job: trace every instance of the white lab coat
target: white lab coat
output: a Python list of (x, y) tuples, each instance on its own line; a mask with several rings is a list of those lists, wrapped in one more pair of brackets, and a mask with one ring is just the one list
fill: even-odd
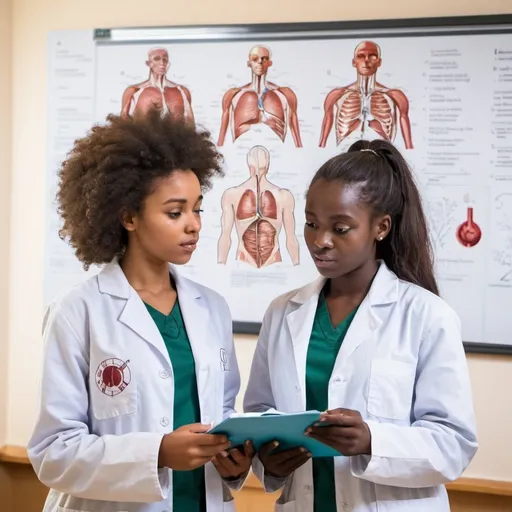
[[(444, 483), (458, 479), (477, 451), (476, 430), (468, 372), (462, 343), (459, 318), (443, 300), (418, 286), (399, 280), (382, 262), (369, 292), (358, 309), (339, 351), (328, 387), (328, 408), (342, 407), (359, 411), (370, 428), (372, 440), (372, 456), (334, 457), (337, 511), (344, 512), (445, 512), (450, 510)], [(244, 411), (253, 412), (273, 408), (286, 412), (305, 411), (305, 378), (307, 351), (319, 294), (326, 280), (320, 277), (317, 281), (275, 299), (266, 312), (257, 345), (244, 401)], [(308, 462), (286, 480), (276, 480), (264, 475), (260, 461), (256, 457), (252, 467), (268, 493), (284, 487), (274, 510), (281, 512), (313, 512), (312, 461)]]
[[(117, 262), (112, 262), (99, 273), (52, 304), (45, 318), (44, 336), (45, 346), (40, 408), (33, 434), (28, 447), (28, 453), (38, 478), (51, 489), (44, 512), (172, 512), (172, 470), (157, 468), (158, 451), (163, 435), (172, 431), (174, 386), (172, 365), (166, 347), (157, 327), (136, 291), (131, 287)], [(225, 300), (214, 291), (177, 275), (174, 267), (169, 267), (177, 283), (178, 296), (195, 361), (202, 424), (218, 422), (232, 413), (240, 384), (240, 377), (233, 343), (231, 316)], [(208, 512), (234, 512), (234, 500), (211, 462), (205, 466), (205, 476)], [(107, 379), (101, 372), (106, 365), (114, 388), (99, 389)], [(123, 367), (123, 382), (119, 387), (111, 366)]]

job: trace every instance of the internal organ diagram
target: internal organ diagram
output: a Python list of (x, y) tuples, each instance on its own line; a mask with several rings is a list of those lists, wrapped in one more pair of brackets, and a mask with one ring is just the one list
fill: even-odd
[(251, 69), (252, 78), (251, 82), (242, 86), (229, 89), (224, 95), (222, 101), (222, 113), (220, 130), (217, 146), (223, 146), (229, 125), (231, 125), (233, 143), (243, 134), (250, 130), (251, 126), (262, 123), (270, 127), (275, 134), (284, 142), (286, 138), (289, 127), (296, 147), (302, 147), (299, 123), (297, 115), (297, 97), (290, 87), (283, 87), (267, 81), (267, 73), (272, 64), (270, 49), (263, 46), (255, 46), (250, 50), (247, 64)]
[(248, 151), (247, 160), (251, 177), (240, 185), (227, 189), (223, 194), (222, 203), (221, 234), (218, 245), (218, 263), (226, 264), (231, 244), (231, 233), (234, 225), (238, 238), (238, 245), (235, 258), (257, 268), (261, 268), (282, 261), (279, 243), (279, 233), (284, 226), (286, 237), (286, 246), (293, 265), (299, 265), (299, 245), (295, 234), (294, 199), (290, 191), (276, 186), (267, 179), (267, 175), (270, 164), (270, 155), (268, 150), (262, 146), (255, 146)]
[(184, 118), (193, 123), (194, 116), (191, 104), (191, 93), (185, 86), (174, 83), (166, 78), (169, 67), (169, 55), (166, 49), (158, 48), (149, 50), (146, 64), (149, 68), (149, 78), (145, 81), (128, 87), (123, 93), (121, 116), (126, 117), (147, 113), (151, 108), (156, 108), (161, 111), (162, 115), (169, 113), (177, 117)]
[(480, 227), (474, 222), (473, 217), (473, 208), (468, 206), (467, 211), (467, 217), (466, 221), (459, 225), (456, 232), (456, 236), (459, 243), (465, 247), (470, 248), (476, 246), (479, 242), (482, 235)]
[(376, 81), (376, 73), (382, 62), (380, 48), (376, 43), (369, 41), (363, 41), (355, 49), (352, 65), (357, 69), (357, 81), (346, 86), (333, 89), (326, 97), (324, 104), (324, 116), (321, 129), (319, 147), (325, 147), (334, 123), (336, 139), (337, 146), (353, 132), (359, 129), (361, 138), (367, 137), (367, 128), (373, 129), (381, 138), (394, 142), (399, 122), (406, 149), (413, 149), (409, 116), (409, 101), (402, 91), (384, 86)]

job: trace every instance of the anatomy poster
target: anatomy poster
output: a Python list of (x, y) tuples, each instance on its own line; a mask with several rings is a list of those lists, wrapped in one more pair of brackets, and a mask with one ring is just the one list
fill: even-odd
[[(379, 37), (365, 36), (341, 39), (180, 42), (95, 44), (90, 32), (52, 33), (50, 91), (61, 91), (50, 103), (53, 156), (49, 166), (49, 183), (63, 152), (88, 123), (102, 122), (109, 113), (130, 116), (156, 106), (163, 112), (172, 112), (208, 129), (225, 159), (225, 178), (217, 180), (205, 198), (201, 239), (191, 263), (181, 269), (186, 275), (219, 291), (228, 300), (234, 321), (260, 323), (271, 299), (318, 277), (303, 240), (305, 193), (315, 171), (330, 157), (345, 150), (358, 139), (389, 139), (401, 150), (413, 168), (427, 212), (442, 295), (461, 316), (465, 341), (511, 343), (512, 319), (505, 306), (512, 300), (512, 51), (510, 34)], [(69, 276), (77, 270), (68, 249), (49, 232), (48, 255), (49, 271)], [(83, 98), (78, 111), (63, 115), (64, 95)], [(48, 293), (49, 297), (61, 291), (54, 285)]]

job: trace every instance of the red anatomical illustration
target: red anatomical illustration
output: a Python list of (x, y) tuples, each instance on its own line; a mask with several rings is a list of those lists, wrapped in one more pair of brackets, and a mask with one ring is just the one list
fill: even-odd
[(461, 245), (468, 248), (473, 247), (478, 244), (481, 238), (482, 233), (480, 227), (474, 222), (473, 217), (473, 208), (468, 206), (467, 211), (467, 217), (466, 221), (459, 225), (457, 229), (456, 234), (457, 239)]

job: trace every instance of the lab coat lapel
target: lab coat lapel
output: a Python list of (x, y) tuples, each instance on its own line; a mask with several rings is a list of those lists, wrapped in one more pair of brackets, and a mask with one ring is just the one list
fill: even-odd
[(336, 362), (345, 360), (363, 343), (372, 337), (373, 333), (379, 326), (381, 322), (380, 318), (374, 315), (367, 295), (361, 304), (348, 330), (342, 343), (336, 359)]
[(287, 314), (286, 318), (286, 322), (288, 326), (293, 347), (294, 358), (297, 374), (298, 383), (301, 393), (301, 408), (304, 409), (306, 405), (306, 371), (307, 353), (315, 316), (317, 308), (319, 295), (325, 282), (325, 278), (320, 278), (299, 290), (297, 294), (291, 298), (291, 302), (295, 306), (294, 310)]
[(361, 344), (373, 337), (389, 313), (389, 308), (384, 307), (397, 301), (398, 292), (398, 279), (387, 267), (384, 262), (380, 262), (379, 268), (370, 289), (368, 293), (362, 302), (346, 334), (337, 356), (335, 367), (354, 353)]
[(194, 283), (179, 275), (172, 266), (171, 272), (176, 283), (179, 303), (195, 362), (196, 375), (202, 420), (208, 422), (214, 413), (215, 407), (213, 378), (211, 368), (211, 360), (215, 357), (208, 339), (208, 327), (210, 323), (210, 315), (199, 288)]
[(130, 285), (117, 261), (105, 266), (98, 276), (100, 291), (126, 300), (125, 305), (120, 315), (118, 320), (129, 328), (147, 342), (154, 346), (170, 366), (170, 361), (167, 349), (158, 328), (146, 308), (142, 300), (138, 294)]
[(206, 337), (207, 335), (206, 329), (209, 324), (209, 312), (202, 299), (200, 291), (194, 283), (179, 275), (174, 268), (171, 268), (171, 272), (176, 283), (179, 302), (187, 333), (196, 364), (197, 369), (207, 366), (210, 360), (209, 355), (209, 345)]

